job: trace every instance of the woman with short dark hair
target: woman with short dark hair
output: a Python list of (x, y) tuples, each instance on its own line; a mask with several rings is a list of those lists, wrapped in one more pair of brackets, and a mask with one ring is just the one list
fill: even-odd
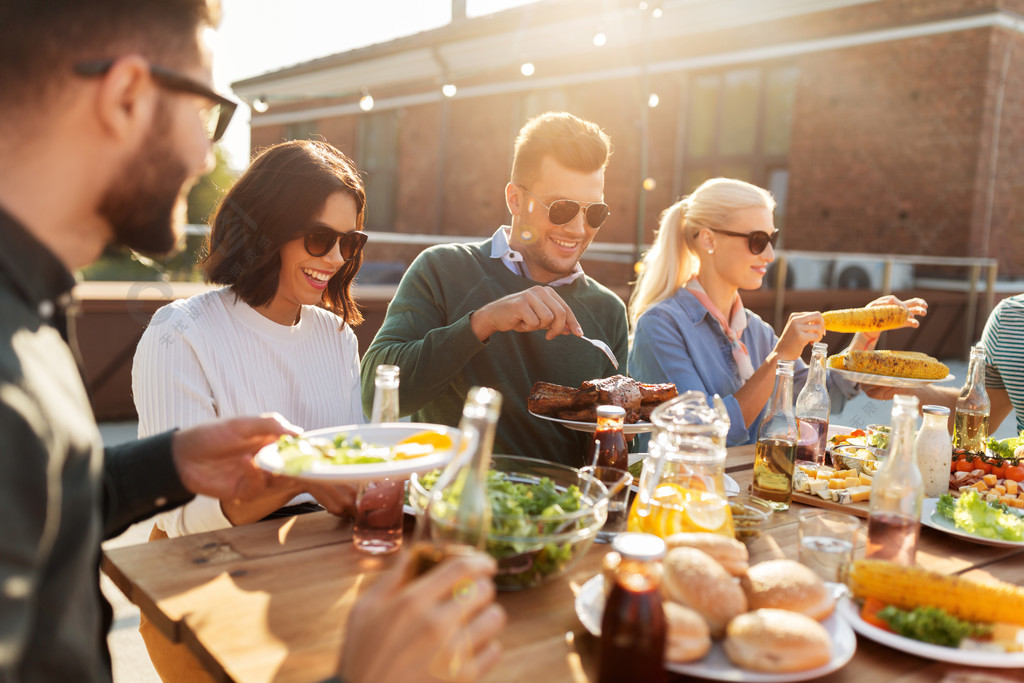
[[(221, 201), (214, 217), (202, 266), (206, 281), (226, 286), (169, 304), (156, 312), (136, 351), (133, 369), (133, 390), (141, 436), (218, 418), (275, 411), (304, 430), (362, 422), (357, 341), (351, 327), (362, 319), (350, 292), (363, 258), (365, 193), (355, 165), (341, 152), (325, 142), (304, 140), (281, 143), (262, 152)], [(187, 505), (157, 517), (157, 526), (171, 537), (256, 521), (286, 505), (315, 504), (307, 488), (243, 504), (200, 497)], [(311, 492), (331, 511), (346, 511), (354, 492), (347, 488), (322, 487)]]

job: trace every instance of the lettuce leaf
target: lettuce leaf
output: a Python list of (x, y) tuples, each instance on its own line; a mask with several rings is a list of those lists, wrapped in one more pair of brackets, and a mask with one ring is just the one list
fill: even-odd
[(970, 533), (987, 538), (1011, 541), (1024, 541), (1024, 517), (1009, 510), (1005, 505), (990, 503), (983, 500), (976, 491), (966, 491), (955, 502), (948, 493), (940, 497), (936, 509), (940, 514), (954, 522), (957, 527)]

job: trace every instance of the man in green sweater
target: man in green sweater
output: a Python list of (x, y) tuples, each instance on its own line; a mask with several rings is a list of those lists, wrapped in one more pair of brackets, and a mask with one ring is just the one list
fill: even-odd
[(364, 355), (361, 366), (364, 408), (368, 414), (372, 404), (375, 368), (381, 363), (401, 366), (400, 411), (418, 421), (457, 425), (468, 390), (475, 385), (498, 389), (505, 397), (496, 435), (495, 452), (539, 458), (579, 467), (587, 461), (591, 436), (533, 416), (527, 411), (526, 398), (536, 380), (577, 387), (583, 381), (615, 374), (615, 367), (603, 353), (578, 337), (584, 335), (607, 342), (624, 368), (627, 351), (627, 323), (623, 301), (583, 272), (579, 260), (610, 213), (604, 202), (604, 173), (611, 151), (610, 138), (595, 124), (566, 113), (548, 113), (530, 120), (517, 136), (511, 180), (505, 187), (506, 203), (512, 215), (511, 226), (500, 226), (488, 241), (435, 246), (422, 252), (405, 274), (388, 309), (384, 323)]

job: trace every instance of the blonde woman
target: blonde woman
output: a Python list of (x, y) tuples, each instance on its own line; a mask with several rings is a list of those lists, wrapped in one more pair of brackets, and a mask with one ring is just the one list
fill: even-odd
[[(707, 181), (662, 214), (654, 245), (647, 255), (628, 307), (634, 337), (629, 356), (629, 373), (644, 382), (675, 382), (679, 391), (696, 390), (723, 396), (732, 422), (727, 445), (752, 444), (772, 389), (778, 360), (796, 360), (795, 392), (802, 387), (808, 370), (800, 357), (806, 346), (824, 337), (824, 320), (819, 312), (791, 313), (781, 336), (742, 303), (739, 291), (759, 289), (773, 257), (778, 234), (773, 222), (774, 199), (767, 190), (739, 180), (718, 178)], [(860, 390), (856, 384), (830, 374), (828, 382), (834, 412)], [(913, 315), (926, 315), (927, 305), (921, 298), (902, 301), (887, 295), (868, 305), (898, 303), (907, 307)], [(862, 333), (855, 335), (851, 348), (872, 349), (879, 337)], [(919, 324), (911, 318), (910, 327)]]

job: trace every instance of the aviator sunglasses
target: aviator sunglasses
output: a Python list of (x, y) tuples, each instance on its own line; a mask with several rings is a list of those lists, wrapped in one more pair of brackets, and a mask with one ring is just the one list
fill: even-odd
[(304, 247), (309, 254), (314, 257), (322, 257), (329, 253), (334, 247), (336, 243), (340, 243), (340, 254), (347, 262), (360, 253), (368, 238), (367, 234), (361, 231), (337, 232), (328, 228), (313, 228), (304, 235)]
[(570, 222), (583, 209), (587, 225), (596, 230), (601, 227), (610, 215), (610, 210), (607, 204), (601, 202), (587, 203), (564, 199), (557, 199), (548, 206), (534, 195), (523, 185), (516, 183), (523, 190), (548, 211), (548, 220), (555, 225), (563, 225)]
[(762, 231), (755, 231), (748, 233), (743, 233), (712, 228), (708, 228), (713, 232), (747, 239), (749, 249), (753, 255), (757, 255), (763, 252), (770, 243), (774, 249), (781, 231), (777, 230), (770, 235), (766, 232)]

